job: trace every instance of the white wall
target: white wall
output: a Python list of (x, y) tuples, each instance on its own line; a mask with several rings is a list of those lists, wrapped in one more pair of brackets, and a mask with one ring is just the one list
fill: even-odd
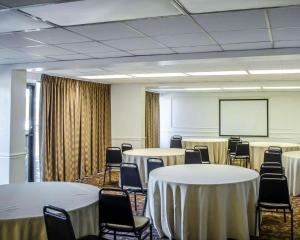
[(161, 106), (161, 147), (165, 147), (169, 146), (170, 135), (179, 134), (185, 137), (219, 137), (219, 99), (226, 98), (265, 98), (269, 99), (269, 138), (246, 138), (249, 140), (261, 141), (266, 140), (273, 141), (300, 142), (300, 92), (271, 92), (225, 93), (162, 93), (160, 98)]
[(144, 147), (145, 137), (145, 88), (143, 85), (133, 84), (113, 84), (111, 87), (111, 110), (112, 144), (114, 146), (119, 146), (123, 143), (127, 142), (132, 144), (134, 148), (139, 148)]

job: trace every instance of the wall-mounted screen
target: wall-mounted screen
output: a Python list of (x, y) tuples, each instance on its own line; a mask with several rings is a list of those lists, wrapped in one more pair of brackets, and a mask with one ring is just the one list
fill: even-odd
[(237, 136), (262, 137), (268, 137), (268, 99), (219, 99), (219, 136), (232, 136), (239, 135)]

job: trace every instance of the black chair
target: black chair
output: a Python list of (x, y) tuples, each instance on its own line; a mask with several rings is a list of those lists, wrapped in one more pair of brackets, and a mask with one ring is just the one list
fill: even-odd
[(200, 150), (196, 149), (186, 149), (185, 152), (185, 164), (202, 164), (202, 160)]
[(282, 155), (282, 148), (278, 146), (269, 146), (268, 149), (270, 152), (280, 152)]
[(106, 176), (106, 172), (109, 171), (109, 180), (111, 183), (111, 170), (114, 169), (120, 169), (120, 165), (122, 162), (122, 156), (121, 149), (118, 147), (108, 147), (106, 150), (106, 163), (105, 167), (104, 176), (103, 185), (105, 185)]
[(205, 146), (197, 145), (193, 147), (195, 148), (193, 149), (198, 149), (200, 151), (201, 155), (201, 157), (202, 163), (209, 164), (210, 164), (209, 155), (208, 146)]
[(128, 190), (129, 193), (133, 193), (134, 197), (135, 211), (137, 211), (137, 199), (135, 195), (140, 194), (145, 196), (145, 200), (144, 204), (143, 213), (144, 215), (147, 202), (147, 188), (144, 188), (142, 184), (137, 164), (133, 163), (122, 163), (120, 172), (121, 174), (121, 188), (124, 190)]
[(238, 136), (232, 136), (227, 140), (231, 141), (230, 140), (236, 141), (240, 141), (242, 139)]
[[(102, 236), (108, 234), (113, 235), (116, 240), (117, 236), (132, 237), (140, 239), (146, 239), (150, 234), (150, 239), (152, 240), (152, 227), (149, 218), (141, 216), (134, 216), (132, 212), (129, 195), (127, 191), (118, 189), (102, 188), (99, 193), (99, 239), (102, 239)], [(145, 232), (149, 228), (149, 233)]]
[(133, 148), (131, 144), (129, 143), (122, 143), (121, 146), (122, 153), (125, 151), (130, 150), (134, 149)]
[(231, 137), (228, 141), (228, 145), (227, 158), (227, 164), (231, 164), (231, 160), (234, 156), (236, 152), (236, 146), (239, 141), (240, 143), (240, 139), (231, 139)]
[(270, 174), (284, 174), (282, 166), (278, 163), (274, 162), (276, 163), (263, 163), (261, 166), (260, 171), (260, 175), (269, 173)]
[(250, 166), (250, 157), (249, 142), (245, 141), (242, 142), (237, 142), (236, 147), (236, 151), (234, 155), (230, 158), (232, 165), (232, 161), (240, 160), (239, 161), (241, 166), (241, 161), (243, 161), (245, 162), (245, 166), (247, 169), (248, 165), (248, 161)]
[(286, 223), (286, 210), (289, 210), (291, 217), (291, 239), (293, 239), (293, 208), (290, 199), (289, 195), (287, 178), (281, 174), (263, 174), (260, 178), (260, 182), (259, 195), (256, 207), (255, 222), (255, 235), (256, 237), (257, 225), (257, 221), (259, 221), (259, 229), (260, 227), (261, 212), (263, 209), (272, 210), (283, 210), (284, 216), (284, 220)]
[[(48, 205), (50, 206), (44, 206), (43, 211), (47, 235), (48, 240), (76, 240), (74, 232), (70, 218), (68, 213), (63, 209)], [(98, 236), (92, 235), (91, 235), (79, 238), (81, 240), (99, 240)]]
[(170, 148), (182, 148), (182, 137), (179, 135), (175, 135), (171, 137), (170, 144)]
[(276, 151), (265, 150), (264, 155), (264, 163), (275, 163), (273, 162), (279, 163), (282, 167), (282, 154), (280, 152)]
[(147, 175), (149, 180), (149, 175), (151, 171), (157, 168), (164, 167), (164, 163), (162, 159), (160, 158), (148, 158), (147, 161)]

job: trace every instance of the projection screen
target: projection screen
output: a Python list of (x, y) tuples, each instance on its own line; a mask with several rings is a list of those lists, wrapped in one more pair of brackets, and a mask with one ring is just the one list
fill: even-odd
[(239, 136), (268, 137), (268, 99), (219, 99), (219, 136)]

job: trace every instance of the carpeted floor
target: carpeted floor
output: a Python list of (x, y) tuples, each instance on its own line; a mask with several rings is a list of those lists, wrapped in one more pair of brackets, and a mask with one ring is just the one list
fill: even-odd
[[(281, 240), (290, 239), (290, 216), (291, 215), (287, 214), (287, 220), (286, 224), (283, 220), (283, 214), (278, 213), (274, 212), (263, 213), (262, 229), (260, 235), (260, 239), (265, 240)], [(300, 197), (293, 197), (292, 199), (294, 210), (294, 239), (300, 239)], [(80, 181), (83, 183), (90, 184), (95, 186), (102, 187), (103, 183), (103, 176), (104, 175), (100, 174), (89, 178), (85, 178)], [(112, 172), (112, 181), (110, 184), (107, 177), (106, 183), (107, 183), (106, 187), (110, 186), (117, 187), (118, 185), (119, 176), (117, 172)], [(137, 215), (141, 215), (143, 207), (144, 199), (142, 196), (138, 198), (138, 210)], [(158, 235), (154, 229), (154, 239), (162, 239)], [(133, 209), (134, 212), (134, 206)]]

